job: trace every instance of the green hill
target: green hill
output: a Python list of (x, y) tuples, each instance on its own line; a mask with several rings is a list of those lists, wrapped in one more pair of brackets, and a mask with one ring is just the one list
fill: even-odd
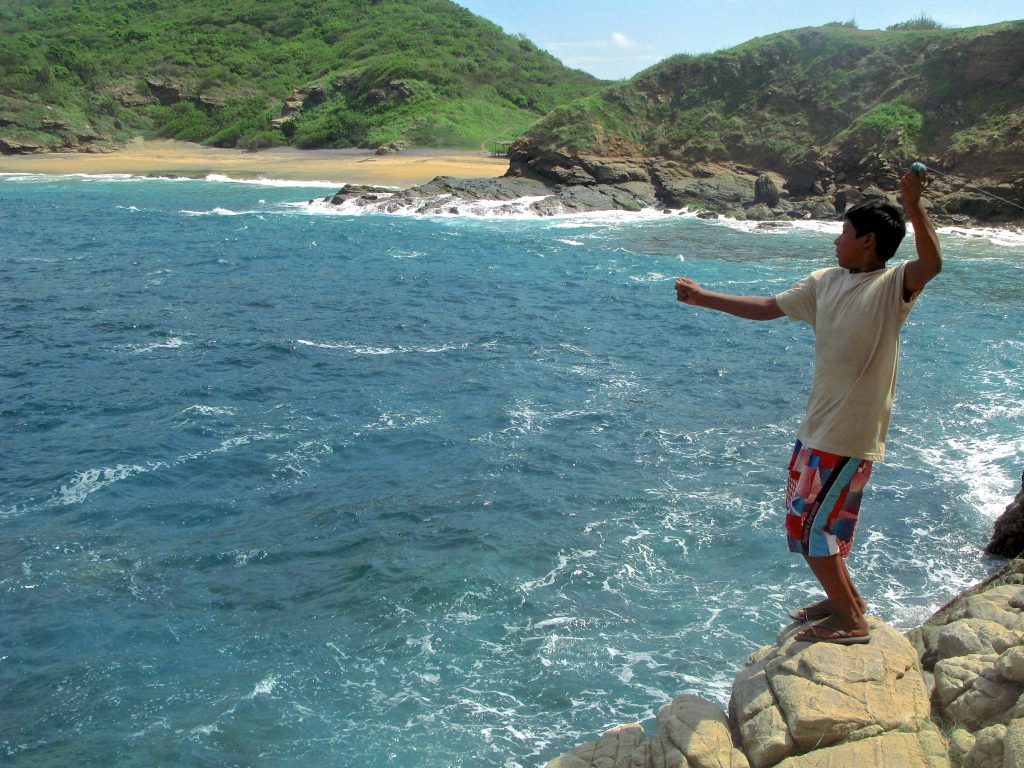
[(394, 142), (425, 147), (477, 148), (491, 139), (512, 139), (556, 106), (597, 91), (604, 83), (582, 72), (569, 69), (525, 39), (506, 35), (495, 25), (446, 0), (238, 0), (228, 3), (175, 0), (11, 0), (0, 5), (0, 151), (30, 151), (41, 148), (86, 148), (122, 141), (132, 135), (161, 136), (224, 146), (376, 147)]
[(728, 162), (779, 173), (793, 193), (811, 194), (844, 183), (894, 183), (894, 169), (905, 169), (913, 159), (926, 158), (938, 166), (1013, 181), (1024, 166), (1024, 21), (970, 29), (943, 29), (934, 24), (910, 22), (885, 31), (864, 31), (843, 23), (796, 30), (759, 38), (729, 50), (707, 55), (671, 57), (625, 82), (557, 109), (536, 124), (512, 150), (513, 161), (547, 178), (565, 179), (575, 169), (595, 166), (584, 158), (657, 158), (687, 165)]

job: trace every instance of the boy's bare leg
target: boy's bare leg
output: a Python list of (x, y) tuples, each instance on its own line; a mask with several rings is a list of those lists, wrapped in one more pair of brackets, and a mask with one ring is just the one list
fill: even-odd
[(806, 561), (826, 593), (832, 614), (827, 623), (834, 628), (857, 633), (867, 632), (869, 628), (864, 615), (863, 600), (853, 583), (842, 557), (837, 555), (819, 557), (805, 556)]
[[(853, 583), (846, 566), (846, 562), (844, 558), (838, 556), (838, 565), (843, 571), (842, 576), (852, 591), (857, 605), (861, 614), (866, 614), (868, 607), (866, 601), (859, 593)], [(820, 611), (830, 614), (834, 612), (832, 602), (830, 598), (826, 597), (825, 599), (807, 606), (808, 609), (812, 609), (812, 613)], [(810, 558), (805, 555), (808, 565), (811, 566)]]

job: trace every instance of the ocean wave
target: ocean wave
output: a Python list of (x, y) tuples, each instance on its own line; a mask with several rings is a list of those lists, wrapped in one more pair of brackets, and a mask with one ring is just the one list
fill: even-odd
[[(841, 234), (842, 226), (841, 221), (805, 220), (781, 221), (769, 221), (765, 222), (740, 220), (722, 216), (701, 220), (714, 225), (718, 225), (749, 233), (772, 235), (789, 234), (801, 231), (832, 235)], [(940, 236), (952, 236), (969, 240), (984, 240), (1001, 247), (1024, 248), (1024, 230), (980, 226), (976, 227), (940, 226), (935, 229)], [(912, 232), (913, 228), (908, 225), (908, 229)]]
[(721, 215), (711, 218), (699, 217), (696, 212), (685, 211), (681, 215), (687, 218), (696, 219), (712, 226), (720, 226), (747, 233), (769, 235), (790, 235), (796, 232), (803, 232), (829, 234), (837, 235), (842, 231), (841, 222), (814, 220), (766, 221), (742, 220)]
[(198, 182), (202, 180), (186, 176), (174, 176), (152, 175), (129, 173), (70, 173), (64, 174), (28, 172), (9, 172), (0, 174), (0, 181), (15, 181), (21, 183), (51, 183), (55, 181), (76, 180), (88, 183), (132, 183), (155, 182)]
[(206, 211), (182, 210), (178, 212), (185, 216), (225, 216), (260, 215), (266, 212), (256, 210), (240, 211), (236, 211), (219, 207), (215, 207), (214, 209)]
[(428, 425), (436, 422), (436, 417), (423, 415), (416, 413), (399, 413), (383, 412), (378, 417), (377, 421), (365, 424), (361, 429), (371, 432), (381, 432), (395, 430), (399, 430)]
[(236, 412), (232, 407), (224, 407), (206, 406), (197, 404), (189, 407), (182, 411), (183, 414), (190, 413), (195, 413), (206, 416), (234, 416)]
[[(480, 200), (470, 201), (454, 198), (449, 194), (419, 199), (405, 205), (397, 206), (391, 201), (394, 193), (378, 193), (376, 201), (361, 204), (352, 199), (336, 205), (325, 199), (279, 204), (286, 207), (312, 215), (354, 216), (381, 215), (445, 219), (460, 218), (517, 221), (549, 221), (570, 220), (577, 226), (599, 226), (615, 222), (649, 220), (663, 217), (661, 209), (650, 208), (639, 211), (575, 211), (564, 209), (548, 214), (537, 213), (533, 208), (534, 204), (547, 199), (547, 195), (522, 197), (510, 200)], [(567, 244), (582, 245), (578, 240)]]
[(641, 275), (631, 275), (630, 279), (636, 282), (643, 283), (651, 283), (667, 281), (672, 279), (671, 276), (656, 272), (652, 272)]
[(986, 227), (967, 228), (951, 226), (937, 228), (937, 233), (941, 235), (950, 235), (969, 240), (986, 240), (997, 246), (1015, 248), (1024, 248), (1024, 229), (1002, 229)]
[(141, 465), (130, 465), (120, 464), (113, 467), (92, 469), (75, 474), (67, 484), (61, 486), (58, 492), (59, 503), (66, 505), (76, 504), (84, 500), (90, 495), (112, 484), (131, 477), (140, 473), (147, 472), (161, 465), (159, 462), (145, 466)]
[(294, 188), (339, 189), (345, 186), (344, 182), (325, 180), (311, 180), (281, 179), (261, 177), (253, 178), (236, 178), (225, 174), (211, 173), (200, 179), (186, 175), (154, 175), (131, 173), (69, 173), (65, 174), (28, 172), (0, 172), (0, 181), (9, 181), (27, 183), (43, 183), (58, 180), (76, 179), (86, 182), (205, 182), (217, 184), (236, 184), (284, 188)]
[(327, 188), (336, 190), (344, 186), (343, 182), (324, 180), (300, 180), (268, 178), (264, 177), (252, 178), (237, 178), (222, 174), (211, 173), (204, 177), (204, 181), (215, 183), (237, 184), (289, 188), (295, 187), (316, 188)]
[(127, 349), (135, 354), (141, 354), (150, 352), (160, 349), (179, 349), (187, 344), (181, 337), (168, 337), (166, 339), (148, 344), (128, 345)]
[[(277, 434), (262, 432), (260, 433), (248, 433), (223, 440), (214, 448), (181, 455), (166, 461), (152, 461), (134, 464), (118, 464), (111, 467), (92, 468), (73, 474), (69, 480), (61, 485), (51, 499), (47, 502), (47, 506), (66, 506), (80, 503), (93, 494), (113, 484), (144, 474), (176, 467), (192, 462), (228, 452), (236, 448), (258, 441), (279, 438)], [(27, 506), (20, 509), (4, 510), (0, 516), (11, 517), (28, 511)]]
[(318, 342), (299, 338), (295, 343), (300, 345), (323, 349), (336, 350), (346, 350), (358, 355), (426, 354), (432, 354), (469, 349), (470, 342), (440, 344), (435, 346), (412, 347), (400, 346), (395, 347), (383, 346), (379, 347), (349, 342)]

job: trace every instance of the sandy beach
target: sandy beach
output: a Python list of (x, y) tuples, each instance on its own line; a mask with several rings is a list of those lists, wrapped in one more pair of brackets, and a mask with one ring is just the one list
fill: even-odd
[(502, 176), (509, 165), (506, 159), (492, 157), (482, 152), (439, 150), (408, 150), (401, 153), (378, 156), (366, 150), (300, 150), (292, 148), (278, 148), (252, 152), (207, 147), (182, 141), (136, 139), (122, 149), (108, 153), (50, 153), (31, 155), (0, 155), (0, 172), (56, 174), (131, 174), (153, 176), (180, 176), (201, 178), (214, 173), (242, 179), (263, 178), (407, 187), (426, 182), (440, 175), (469, 178)]

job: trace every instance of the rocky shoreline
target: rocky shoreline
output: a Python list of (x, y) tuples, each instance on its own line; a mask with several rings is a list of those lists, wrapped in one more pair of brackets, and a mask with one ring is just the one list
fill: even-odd
[[(898, 169), (885, 167), (845, 184), (825, 181), (823, 168), (812, 163), (793, 170), (788, 176), (734, 163), (685, 164), (663, 159), (584, 157), (546, 153), (541, 163), (536, 157), (517, 161), (515, 153), (504, 177), (473, 179), (438, 177), (427, 183), (399, 191), (381, 188), (348, 186), (324, 201), (386, 212), (409, 211), (422, 214), (457, 213), (462, 205), (483, 201), (508, 202), (508, 206), (493, 209), (498, 215), (515, 211), (547, 216), (596, 211), (637, 211), (653, 208), (666, 211), (698, 211), (698, 215), (756, 221), (833, 220), (848, 208), (870, 199), (885, 198), (898, 202)], [(1024, 209), (1018, 217), (1012, 207), (985, 195), (960, 189), (944, 178), (933, 178), (927, 201), (937, 224), (967, 227), (986, 225), (1014, 227), (1024, 225)], [(992, 182), (992, 194), (1020, 195), (1013, 185)]]
[[(903, 768), (1013, 768), (1024, 765), (1024, 559), (1017, 557), (981, 583), (948, 603), (921, 626), (905, 634), (871, 616), (872, 640), (867, 645), (845, 646), (794, 641), (799, 624), (785, 626), (774, 644), (753, 653), (734, 682), (728, 713), (697, 696), (683, 695), (658, 709), (656, 732), (648, 736), (639, 722), (622, 726), (547, 763), (547, 768), (804, 768), (883, 766)], [(990, 552), (1024, 541), (1024, 477), (1021, 491), (996, 524)]]

